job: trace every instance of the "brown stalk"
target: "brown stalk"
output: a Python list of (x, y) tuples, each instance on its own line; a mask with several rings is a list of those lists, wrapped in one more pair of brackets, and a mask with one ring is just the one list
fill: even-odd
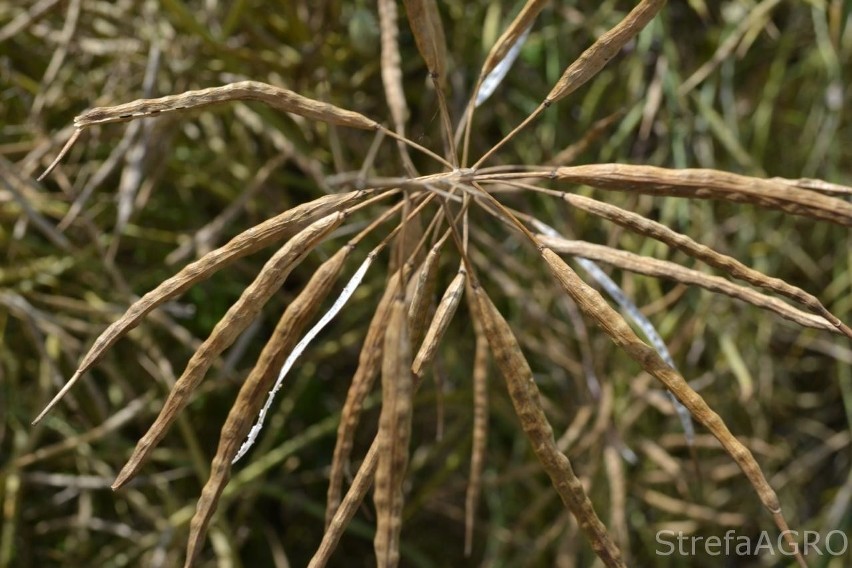
[(251, 323), (271, 296), (277, 292), (291, 271), (344, 220), (345, 214), (338, 211), (315, 222), (288, 241), (264, 266), (259, 274), (218, 322), (209, 336), (193, 355), (183, 373), (173, 387), (155, 422), (138, 442), (132, 455), (113, 483), (113, 489), (120, 488), (136, 474), (150, 453), (165, 435), (179, 413), (188, 403), (191, 396), (218, 355), (228, 347)]
[[(613, 533), (614, 538), (626, 555), (629, 550), (629, 533), (627, 521), (627, 482), (622, 459), (613, 443), (607, 443), (603, 452), (604, 463), (609, 486), (610, 500), (610, 516), (609, 525)], [(629, 563), (629, 558), (625, 558), (626, 563)]]
[[(488, 434), (488, 411), (489, 407), (488, 384), (488, 375), (489, 351), (488, 342), (481, 325), (481, 316), (471, 318), (476, 338), (472, 377), (473, 385), (473, 407), (474, 411), (472, 439), (470, 471), (465, 500), (465, 556), (469, 558), (472, 553), (474, 525), (476, 516), (476, 510), (481, 492)], [(468, 287), (468, 305), (471, 313), (477, 309), (476, 302)]]
[(191, 524), (187, 549), (186, 566), (191, 566), (201, 550), (209, 523), (222, 492), (230, 477), (233, 461), (264, 401), (266, 395), (274, 383), (285, 359), (298, 340), (307, 324), (316, 314), (329, 293), (353, 247), (347, 244), (319, 267), (301, 292), (288, 306), (260, 355), (256, 364), (242, 386), (221, 430), (219, 444), (211, 465), (211, 473), (199, 499)]
[(541, 397), (529, 366), (508, 324), (480, 286), (473, 285), (472, 289), (476, 297), (479, 309), (474, 313), (482, 319), (482, 325), (498, 368), (506, 381), (508, 390), (523, 430), (529, 439), (532, 448), (563, 501), (574, 516), (596, 554), (608, 566), (624, 567), (620, 552), (607, 533), (606, 528), (597, 516), (580, 480), (576, 476), (569, 460), (557, 447), (554, 438), (552, 428), (543, 411)]
[(653, 490), (646, 490), (641, 493), (642, 499), (651, 506), (675, 515), (721, 526), (742, 527), (749, 518), (744, 514), (719, 511), (713, 508), (684, 501)]
[(235, 260), (261, 249), (301, 229), (311, 222), (329, 213), (340, 209), (370, 194), (374, 190), (361, 190), (342, 194), (327, 195), (310, 202), (295, 207), (241, 233), (225, 244), (185, 267), (132, 304), (121, 318), (109, 326), (96, 340), (81, 362), (76, 372), (32, 423), (38, 423), (74, 385), (103, 355), (122, 336), (139, 324), (143, 317), (156, 307), (181, 294), (193, 285), (209, 277)]
[(403, 484), (407, 467), (411, 429), (413, 401), (413, 377), (411, 371), (411, 350), (407, 327), (407, 309), (403, 296), (398, 291), (390, 309), (383, 353), (382, 372), (382, 408), (379, 420), (378, 439), (379, 455), (375, 478), (374, 499), (376, 510), (377, 524), (374, 545), (378, 567), (383, 568), (395, 568), (399, 562), (399, 545), (404, 498)]
[[(551, 272), (565, 291), (577, 304), (587, 317), (591, 318), (612, 340), (649, 373), (666, 386), (690, 412), (694, 418), (708, 429), (720, 442), (727, 452), (739, 466), (754, 488), (763, 504), (772, 514), (778, 528), (790, 546), (797, 550), (782, 512), (779, 500), (750, 451), (734, 437), (720, 416), (711, 409), (700, 395), (689, 386), (680, 374), (666, 364), (655, 350), (643, 342), (621, 316), (603, 298), (599, 293), (589, 286), (551, 249), (541, 246), (540, 253)], [(796, 557), (801, 566), (807, 565), (798, 551)]]

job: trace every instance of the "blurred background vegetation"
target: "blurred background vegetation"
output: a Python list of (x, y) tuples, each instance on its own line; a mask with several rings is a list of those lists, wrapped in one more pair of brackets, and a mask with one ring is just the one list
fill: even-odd
[[(59, 169), (44, 184), (33, 181), (69, 134), (73, 117), (88, 108), (250, 79), (268, 82), (388, 121), (380, 76), (377, 16), (373, 2), (220, 0), (192, 1), (4, 0), (0, 8), (0, 566), (176, 566), (181, 561), (187, 528), (227, 411), (282, 309), (341, 240), (322, 247), (297, 269), (257, 323), (224, 356), (136, 482), (117, 494), (108, 487), (193, 351), (273, 251), (244, 258), (154, 314), (115, 347), (42, 424), (31, 428), (31, 420), (71, 374), (93, 339), (133, 301), (186, 263), (254, 224), (335, 188), (335, 175), (359, 170), (372, 134), (317, 125), (255, 105), (236, 104), (88, 131)], [(499, 154), (500, 163), (545, 164), (606, 116), (623, 113), (579, 153), (575, 163), (614, 161), (680, 167), (709, 167), (761, 176), (806, 177), (852, 185), (852, 122), (844, 111), (852, 100), (852, 6), (842, 0), (675, 1), (592, 82), (552, 109)], [(706, 433), (698, 431), (699, 483), (679, 424), (658, 385), (594, 330), (584, 334), (532, 254), (500, 227), (493, 227), (486, 289), (501, 290), (501, 302), (536, 372), (558, 438), (567, 432), (568, 452), (606, 523), (628, 543), (629, 564), (644, 566), (720, 566), (719, 557), (655, 557), (655, 531), (665, 528), (711, 537), (732, 528), (747, 536), (775, 526), (734, 463)], [(797, 326), (730, 299), (619, 271), (610, 271), (665, 337), (682, 373), (750, 447), (780, 496), (793, 529), (852, 533), (852, 350), (845, 339)], [(529, 450), (497, 373), (491, 379), (490, 440), (472, 557), (463, 557), (463, 522), (472, 424), (470, 369), (474, 341), (464, 309), (454, 321), (432, 381), (418, 393), (403, 541), (403, 566), (589, 566), (594, 557)], [(376, 271), (292, 374), (258, 446), (234, 471), (202, 566), (305, 566), (322, 535), (325, 492), (337, 420), (369, 318), (384, 286), (384, 271)], [(607, 200), (645, 214), (762, 270), (814, 293), (842, 320), (852, 322), (852, 251), (848, 229), (750, 206), (606, 194)], [(483, 152), (535, 108), (571, 60), (634, 5), (633, 1), (553, 2), (542, 14), (511, 73), (477, 116), (472, 154)], [(451, 55), (450, 103), (458, 118), (486, 52), (523, 2), (439, 0)], [(436, 100), (406, 23), (399, 25), (411, 138), (434, 149), (441, 148)], [(522, 206), (574, 236), (692, 265), (660, 245), (532, 196)], [(335, 566), (372, 566), (372, 502), (368, 498), (338, 549)], [(376, 164), (379, 175), (400, 172), (393, 145), (385, 143)], [(610, 486), (625, 484), (624, 519), (610, 519)], [(362, 455), (372, 437), (378, 412), (375, 396), (356, 449)], [(589, 355), (603, 394), (590, 396), (582, 365)], [(726, 566), (776, 565), (778, 557), (726, 559)], [(814, 566), (848, 566), (846, 558), (813, 558)]]

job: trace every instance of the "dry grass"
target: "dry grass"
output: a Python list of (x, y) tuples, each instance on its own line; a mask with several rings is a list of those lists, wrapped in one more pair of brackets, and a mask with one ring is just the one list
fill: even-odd
[[(90, 109), (74, 118), (74, 127), (1, 148), (21, 159), (1, 162), (5, 193), (19, 220), (5, 237), (16, 265), (0, 273), (3, 324), (29, 334), (33, 365), (17, 366), (11, 337), (2, 354), (16, 400), (27, 373), (38, 377), (38, 392), (0, 430), (4, 447), (0, 565), (44, 565), (71, 542), (60, 538), (44, 549), (34, 542), (60, 530), (89, 544), (71, 554), (75, 562), (108, 565), (305, 564), (321, 566), (367, 555), (361, 539), (372, 540), (376, 564), (591, 565), (686, 565), (698, 559), (655, 557), (654, 533), (663, 527), (705, 536), (733, 526), (747, 535), (765, 529), (794, 547), (798, 530), (848, 530), (851, 397), (848, 246), (852, 212), (842, 171), (814, 165), (830, 154), (841, 120), (830, 100), (799, 119), (813, 143), (796, 169), (763, 158), (781, 151), (760, 127), (785, 129), (772, 115), (787, 79), (782, 55), (769, 63), (762, 96), (736, 101), (734, 54), (745, 59), (760, 40), (792, 58), (783, 30), (810, 16), (830, 89), (836, 87), (852, 24), (838, 1), (808, 11), (765, 0), (715, 45), (709, 58), (679, 57), (678, 25), (737, 20), (697, 1), (683, 7), (658, 0), (566, 8), (530, 0), (492, 26), (485, 63), (462, 63), (468, 22), (458, 17), (465, 3), (406, 2), (379, 1), (377, 14), (353, 7), (349, 33), (380, 52), (359, 80), (380, 89), (364, 99), (345, 60), (325, 70), (339, 75), (277, 86), (288, 65), (271, 42), (261, 58), (216, 38), (266, 23), (325, 50), (323, 23), (300, 2), (280, 7), (267, 22), (252, 19), (244, 2), (206, 15), (217, 21), (210, 29), (182, 3), (145, 8), (148, 22), (170, 22), (204, 46), (173, 45), (169, 57), (196, 48), (246, 75), (272, 58), (282, 69), (212, 87), (209, 72), (172, 84), (177, 94)], [(0, 38), (43, 37), (45, 27), (64, 21), (53, 56), (31, 98), (32, 113), (79, 103), (62, 97), (63, 70), (85, 52), (86, 14), (99, 22), (117, 21), (122, 6), (71, 0), (63, 21), (56, 2), (37, 3), (0, 25)], [(167, 154), (182, 156), (193, 183), (238, 204), (210, 223), (201, 201), (177, 184), (189, 212), (174, 217), (156, 187), (171, 180), (158, 163)], [(620, 286), (597, 275), (586, 283), (561, 255), (599, 261), (633, 273), (676, 282), (672, 288), (624, 273)], [(702, 288), (769, 312), (768, 319), (714, 314), (728, 300), (698, 298), (689, 288)], [(153, 24), (142, 89), (157, 93), (163, 45)], [(491, 86), (532, 25), (531, 47), (487, 102), (477, 92)], [(186, 154), (171, 138), (186, 114), (196, 117), (187, 135), (209, 151), (205, 159)], [(833, 375), (818, 378), (823, 392), (798, 392), (815, 367), (792, 361), (821, 353)], [(97, 188), (118, 177), (117, 204), (110, 234)], [(288, 511), (283, 533), (261, 511), (296, 501), (313, 525)], [(87, 97), (111, 105), (133, 90), (114, 89), (107, 73)], [(198, 310), (195, 320), (186, 320), (173, 300), (199, 289)], [(287, 193), (260, 190), (285, 160)], [(195, 238), (176, 242), (174, 219), (203, 227)], [(367, 261), (341, 293), (339, 280), (353, 258)], [(199, 257), (168, 277), (160, 258)], [(229, 224), (245, 207), (252, 225), (229, 238)], [(50, 512), (71, 499), (76, 510), (54, 528)], [(89, 291), (97, 278), (111, 279), (111, 303)], [(29, 509), (39, 484), (66, 488)], [(752, 106), (753, 132), (740, 132), (739, 104)], [(160, 386), (143, 388), (127, 377), (138, 366)], [(218, 178), (228, 171), (248, 189), (241, 197)], [(50, 392), (31, 430), (21, 417)], [(283, 313), (273, 330), (263, 324), (268, 303)], [(585, 44), (565, 40), (562, 25), (584, 30)], [(127, 283), (124, 264), (154, 263)], [(280, 247), (259, 266), (247, 258), (274, 244)], [(529, 50), (544, 52), (543, 73), (533, 73)], [(819, 471), (831, 477), (819, 485), (830, 499), (807, 487)], [(141, 238), (172, 244), (135, 249), (126, 241)], [(469, 8), (490, 23), (498, 5)], [(257, 146), (275, 153), (252, 171)], [(131, 441), (136, 447), (113, 482), (111, 477)], [(131, 122), (121, 142), (111, 141), (117, 122)], [(286, 381), (280, 407), (262, 406)], [(820, 237), (820, 257), (799, 241)], [(593, 285), (620, 299), (623, 315)], [(48, 188), (30, 181), (39, 165)], [(173, 538), (189, 525), (185, 550)], [(282, 490), (270, 481), (274, 469), (286, 482)], [(38, 245), (11, 245), (32, 233)], [(86, 160), (87, 147), (100, 149), (100, 159)], [(631, 155), (613, 155), (629, 138)], [(42, 519), (33, 533), (20, 520)], [(171, 369), (181, 356), (188, 360), (182, 373)], [(793, 556), (800, 567), (820, 559)], [(622, 98), (606, 92), (625, 82)], [(204, 383), (207, 373), (228, 380)]]

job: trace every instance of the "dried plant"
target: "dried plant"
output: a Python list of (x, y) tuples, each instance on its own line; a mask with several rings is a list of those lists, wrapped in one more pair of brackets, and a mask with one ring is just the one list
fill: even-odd
[[(251, 444), (272, 432), (259, 432), (269, 406), (267, 392), (275, 393), (308, 345), (337, 313), (370, 296), (377, 305), (360, 343), (360, 353), (340, 415), (329, 475), (324, 533), (310, 566), (324, 566), (375, 481), (375, 555), (379, 566), (398, 566), (405, 535), (407, 476), (416, 442), (417, 390), (438, 369), (441, 351), (460, 349), (448, 337), (454, 325), (476, 339), (467, 377), (473, 394), (472, 454), (464, 510), (464, 551), (472, 554), (477, 504), (483, 494), (483, 464), (488, 460), (489, 410), (497, 379), (489, 376), (489, 350), (528, 443), (571, 517), (560, 517), (559, 531), (574, 525), (606, 567), (631, 564), (625, 504), (629, 491), (622, 461), (629, 454), (612, 422), (613, 385), (596, 377), (591, 345), (582, 323), (590, 321), (634, 362), (673, 397), (686, 432), (682, 438), (691, 455), (678, 461), (650, 440), (640, 450), (677, 480), (681, 501), (649, 489), (642, 497), (654, 507), (681, 509), (687, 519), (739, 524), (743, 517), (719, 512), (717, 504), (702, 505), (700, 494), (702, 461), (697, 452), (707, 439), (692, 432), (690, 417), (715, 438), (750, 485), (791, 548), (796, 545), (780, 500), (754, 453), (754, 442), (743, 440), (676, 367), (657, 331), (612, 281), (596, 275), (595, 262), (720, 293), (823, 333), (852, 338), (852, 331), (811, 292), (755, 268), (641, 213), (600, 200), (602, 191), (752, 205), (824, 224), (852, 227), (852, 205), (842, 197), (847, 188), (818, 181), (757, 177), (704, 168), (672, 168), (610, 163), (567, 165), (591, 144), (626, 120), (620, 111), (598, 122), (549, 163), (492, 165), (538, 119), (593, 79), (638, 38), (665, 9), (665, 0), (642, 0), (614, 21), (564, 71), (532, 113), (475, 159), (469, 159), (482, 137), (476, 134), (478, 109), (500, 83), (547, 2), (528, 0), (492, 46), (464, 105), (451, 103), (452, 64), (440, 8), (435, 0), (404, 2), (406, 18), (425, 67), (439, 122), (440, 149), (429, 149), (414, 136), (403, 81), (399, 17), (395, 1), (378, 1), (382, 83), (393, 127), (355, 111), (255, 80), (88, 110), (74, 119), (74, 131), (41, 178), (53, 171), (84, 133), (97, 127), (240, 101), (255, 101), (305, 120), (372, 133), (375, 139), (358, 173), (316, 178), (334, 192), (293, 207), (209, 250), (197, 246), (200, 256), (137, 300), (97, 338), (71, 378), (35, 420), (40, 422), (106, 353), (155, 310), (241, 258), (273, 245), (281, 246), (199, 345), (173, 386), (158, 415), (111, 486), (124, 488), (140, 473), (223, 354), (256, 321), (267, 303), (323, 242), (342, 243), (288, 305), (231, 406), (190, 525), (185, 566), (199, 562), (215, 511), (238, 460), (252, 460)], [(661, 243), (718, 271), (713, 274), (678, 262), (620, 250), (615, 236), (605, 246), (572, 239), (576, 211), (602, 219), (607, 231), (625, 231)], [(589, 426), (590, 412), (558, 417), (561, 409), (542, 394), (532, 369), (546, 361), (585, 377), (599, 418)], [(609, 490), (609, 516), (584, 464), (578, 468), (573, 458), (596, 443), (602, 445)], [(367, 411), (380, 376), (380, 410), (372, 445), (346, 489), (362, 425), (375, 417)], [(565, 310), (581, 341), (582, 365), (571, 359), (561, 347), (568, 324), (547, 304), (536, 309), (538, 285), (550, 290), (545, 300)], [(592, 279), (618, 300), (648, 339), (647, 344), (624, 317), (562, 258), (581, 258)], [(307, 333), (308, 325), (324, 310), (349, 257), (367, 259), (322, 320)], [(530, 309), (548, 329), (537, 332), (514, 328), (503, 314)], [(382, 290), (360, 284), (373, 263), (384, 256), (386, 273), (374, 265), (368, 279)], [(574, 421), (557, 440), (553, 422)], [(382, 153), (384, 137), (394, 141), (395, 155)], [(509, 239), (518, 249), (514, 259), (504, 251)], [(712, 70), (688, 82), (691, 90)], [(806, 557), (796, 553), (798, 565), (807, 566)], [(450, 280), (440, 297), (436, 292), (443, 281)], [(529, 206), (549, 198), (547, 207)], [(367, 240), (381, 241), (369, 250)], [(344, 243), (341, 235), (357, 233)]]

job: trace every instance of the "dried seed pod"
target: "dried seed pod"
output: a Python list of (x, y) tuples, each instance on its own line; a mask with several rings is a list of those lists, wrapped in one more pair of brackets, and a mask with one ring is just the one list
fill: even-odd
[(616, 164), (592, 164), (579, 166), (561, 167), (555, 170), (555, 179), (589, 185), (597, 188), (655, 195), (667, 195), (692, 198), (719, 199), (777, 209), (793, 214), (807, 216), (847, 226), (852, 226), (852, 203), (780, 182), (709, 169), (670, 169), (651, 166)]
[(344, 194), (327, 195), (310, 202), (302, 204), (239, 234), (225, 245), (205, 255), (200, 259), (188, 265), (131, 305), (122, 317), (111, 325), (98, 337), (81, 362), (73, 376), (33, 422), (39, 422), (70, 389), (86, 371), (90, 369), (116, 341), (138, 324), (146, 314), (167, 301), (181, 294), (196, 283), (209, 277), (235, 260), (261, 249), (302, 228), (319, 217), (342, 208), (373, 192), (369, 191), (355, 191)]
[[(252, 446), (263, 427), (266, 416), (274, 402), (276, 396), (289, 372), (315, 338), (336, 316), (343, 308), (362, 282), (374, 259), (374, 251), (367, 256), (356, 271), (347, 282), (329, 309), (323, 313), (322, 317), (310, 328), (292, 349), (281, 367), (272, 389), (268, 391), (267, 399), (257, 415), (257, 420), (234, 458), (234, 462), (238, 461)], [(354, 247), (351, 241), (346, 248)]]
[[(357, 472), (351, 485), (333, 513), (324, 533), (320, 544), (309, 564), (309, 568), (320, 568), (326, 565), (340, 538), (360, 505), (373, 482), (378, 462), (379, 442), (377, 434), (374, 439)], [(414, 375), (413, 380), (413, 389), (415, 393), (422, 384), (422, 379)]]
[(201, 550), (206, 534), (210, 519), (215, 510), (222, 492), (230, 477), (233, 460), (246, 436), (267, 392), (275, 380), (285, 358), (298, 340), (308, 322), (315, 316), (339, 275), (352, 247), (346, 245), (320, 266), (301, 292), (289, 305), (280, 319), (271, 337), (262, 351), (256, 364), (243, 384), (222, 428), (218, 448), (211, 465), (211, 473), (199, 499), (192, 521), (187, 549), (187, 565), (191, 564)]
[(466, 281), (466, 272), (461, 268), (448, 287), (443, 296), (412, 366), (412, 370), (416, 376), (421, 377), (426, 368), (432, 361), (443, 337), (457, 309), (463, 294)]
[(417, 273), (417, 277), (412, 279), (413, 286), (408, 316), (411, 339), (411, 344), (415, 347), (421, 344), (426, 328), (426, 321), (436, 287), (439, 262), (440, 247), (433, 247), (429, 252)]
[(446, 78), (446, 42), (443, 27), (437, 5), (435, 0), (404, 0), (408, 19), (419, 51), (425, 62), (430, 75), (437, 79), (442, 86)]
[(472, 167), (475, 171), (518, 133), (538, 117), (551, 105), (573, 92), (592, 78), (614, 57), (623, 46), (640, 32), (653, 18), (665, 4), (665, 0), (642, 0), (621, 22), (601, 36), (568, 67), (547, 96), (535, 110), (499, 142), (493, 146), (475, 162)]
[[(326, 565), (339, 540), (361, 503), (373, 482), (378, 462), (379, 444), (378, 435), (376, 435), (349, 488), (332, 515), (327, 525), (320, 544), (309, 564), (309, 568), (320, 568)], [(413, 380), (413, 389), (415, 393), (422, 384), (422, 379), (414, 375)]]
[(799, 288), (788, 283), (781, 279), (768, 276), (745, 265), (736, 259), (718, 252), (698, 242), (659, 223), (612, 205), (578, 195), (563, 193), (562, 198), (573, 206), (616, 223), (640, 234), (647, 235), (700, 260), (711, 266), (725, 271), (733, 277), (789, 298), (803, 305), (813, 312), (823, 317), (847, 337), (852, 337), (852, 330), (835, 316), (814, 296)]
[(405, 131), (405, 126), (409, 113), (402, 83), (401, 59), (399, 49), (398, 36), (399, 32), (397, 4), (396, 0), (378, 0), (378, 5), (381, 39), (381, 74), (386, 98), (396, 132), (404, 137)]
[(473, 288), (479, 308), (475, 313), (479, 316), (497, 366), (506, 381), (508, 390), (521, 425), (536, 455), (563, 501), (575, 517), (594, 551), (607, 566), (624, 567), (620, 552), (607, 533), (606, 528), (598, 517), (580, 481), (575, 474), (568, 458), (557, 448), (552, 429), (543, 411), (539, 393), (530, 368), (510, 327), (483, 290), (478, 286)]
[(153, 449), (165, 435), (179, 413), (188, 403), (190, 397), (218, 355), (228, 347), (251, 323), (271, 296), (279, 289), (289, 274), (308, 253), (325, 239), (346, 217), (339, 211), (315, 222), (288, 241), (265, 265), (252, 284), (245, 289), (238, 300), (216, 325), (210, 335), (192, 356), (185, 370), (172, 389), (155, 422), (138, 442), (132, 456), (119, 474), (113, 486), (114, 490), (122, 486), (136, 474)]
[[(602, 297), (599, 293), (587, 285), (554, 251), (542, 246), (540, 250), (541, 255), (554, 277), (585, 314), (607, 333), (613, 341), (648, 372), (665, 385), (690, 412), (694, 418), (708, 429), (719, 441), (727, 452), (739, 466), (754, 488), (765, 507), (770, 511), (781, 533), (798, 552), (782, 512), (780, 501), (751, 453), (730, 431), (720, 416), (711, 409), (700, 395), (689, 386), (681, 375), (664, 362), (658, 353), (640, 339), (621, 316)], [(797, 558), (802, 565), (805, 561), (797, 551)]]
[(74, 119), (75, 131), (55, 158), (37, 180), (42, 180), (54, 169), (79, 138), (83, 130), (94, 125), (132, 121), (169, 112), (183, 111), (233, 101), (252, 100), (262, 102), (273, 108), (315, 120), (337, 125), (361, 129), (384, 130), (381, 125), (359, 113), (338, 107), (334, 105), (312, 99), (283, 88), (256, 81), (241, 81), (235, 83), (151, 99), (142, 99), (110, 107), (97, 107), (86, 111)]
[(764, 309), (771, 311), (784, 318), (803, 326), (841, 334), (842, 332), (823, 317), (802, 311), (777, 298), (763, 294), (751, 288), (734, 283), (724, 278), (684, 267), (676, 263), (640, 255), (609, 247), (586, 242), (541, 235), (535, 237), (544, 245), (561, 254), (568, 254), (610, 264), (619, 268), (637, 273), (671, 280), (693, 286), (698, 286), (717, 293), (724, 294)]
[(378, 126), (376, 122), (356, 112), (343, 109), (334, 105), (305, 97), (287, 89), (256, 81), (242, 81), (226, 85), (187, 92), (177, 95), (171, 95), (153, 99), (143, 99), (111, 107), (98, 107), (89, 110), (74, 118), (74, 124), (79, 130), (93, 125), (128, 121), (143, 117), (233, 101), (252, 100), (261, 101), (273, 108), (306, 117), (310, 119), (338, 125), (362, 129), (374, 129)]
[(566, 70), (548, 95), (546, 101), (555, 102), (573, 92), (593, 77), (633, 38), (652, 20), (665, 4), (665, 0), (642, 0), (631, 12), (614, 27), (601, 36), (574, 61)]
[(330, 473), (326, 510), (326, 527), (331, 520), (340, 502), (344, 475), (350, 458), (364, 400), (370, 391), (381, 366), (384, 338), (391, 306), (399, 285), (399, 272), (397, 271), (389, 278), (384, 294), (380, 300), (370, 324), (360, 353), (358, 366), (352, 380), (341, 415)]
[(321, 542), (309, 563), (308, 568), (323, 568), (328, 562), (336, 546), (351, 520), (360, 506), (369, 489), (373, 483), (378, 462), (379, 444), (378, 435), (373, 441), (350, 486), (345, 496), (333, 514), (324, 531)]
[(501, 35), (492, 47), (486, 59), (480, 72), (480, 82), (502, 61), (524, 32), (531, 26), (538, 15), (550, 0), (528, 0), (511, 23)]
[(377, 524), (374, 545), (378, 567), (395, 568), (399, 561), (399, 541), (402, 522), (403, 494), (403, 483), (407, 468), (413, 404), (413, 377), (411, 371), (411, 351), (407, 327), (407, 309), (403, 298), (400, 294), (393, 302), (390, 311), (384, 345), (382, 368), (382, 410), (380, 415), (378, 432), (379, 456), (375, 477), (374, 500), (376, 508)]

